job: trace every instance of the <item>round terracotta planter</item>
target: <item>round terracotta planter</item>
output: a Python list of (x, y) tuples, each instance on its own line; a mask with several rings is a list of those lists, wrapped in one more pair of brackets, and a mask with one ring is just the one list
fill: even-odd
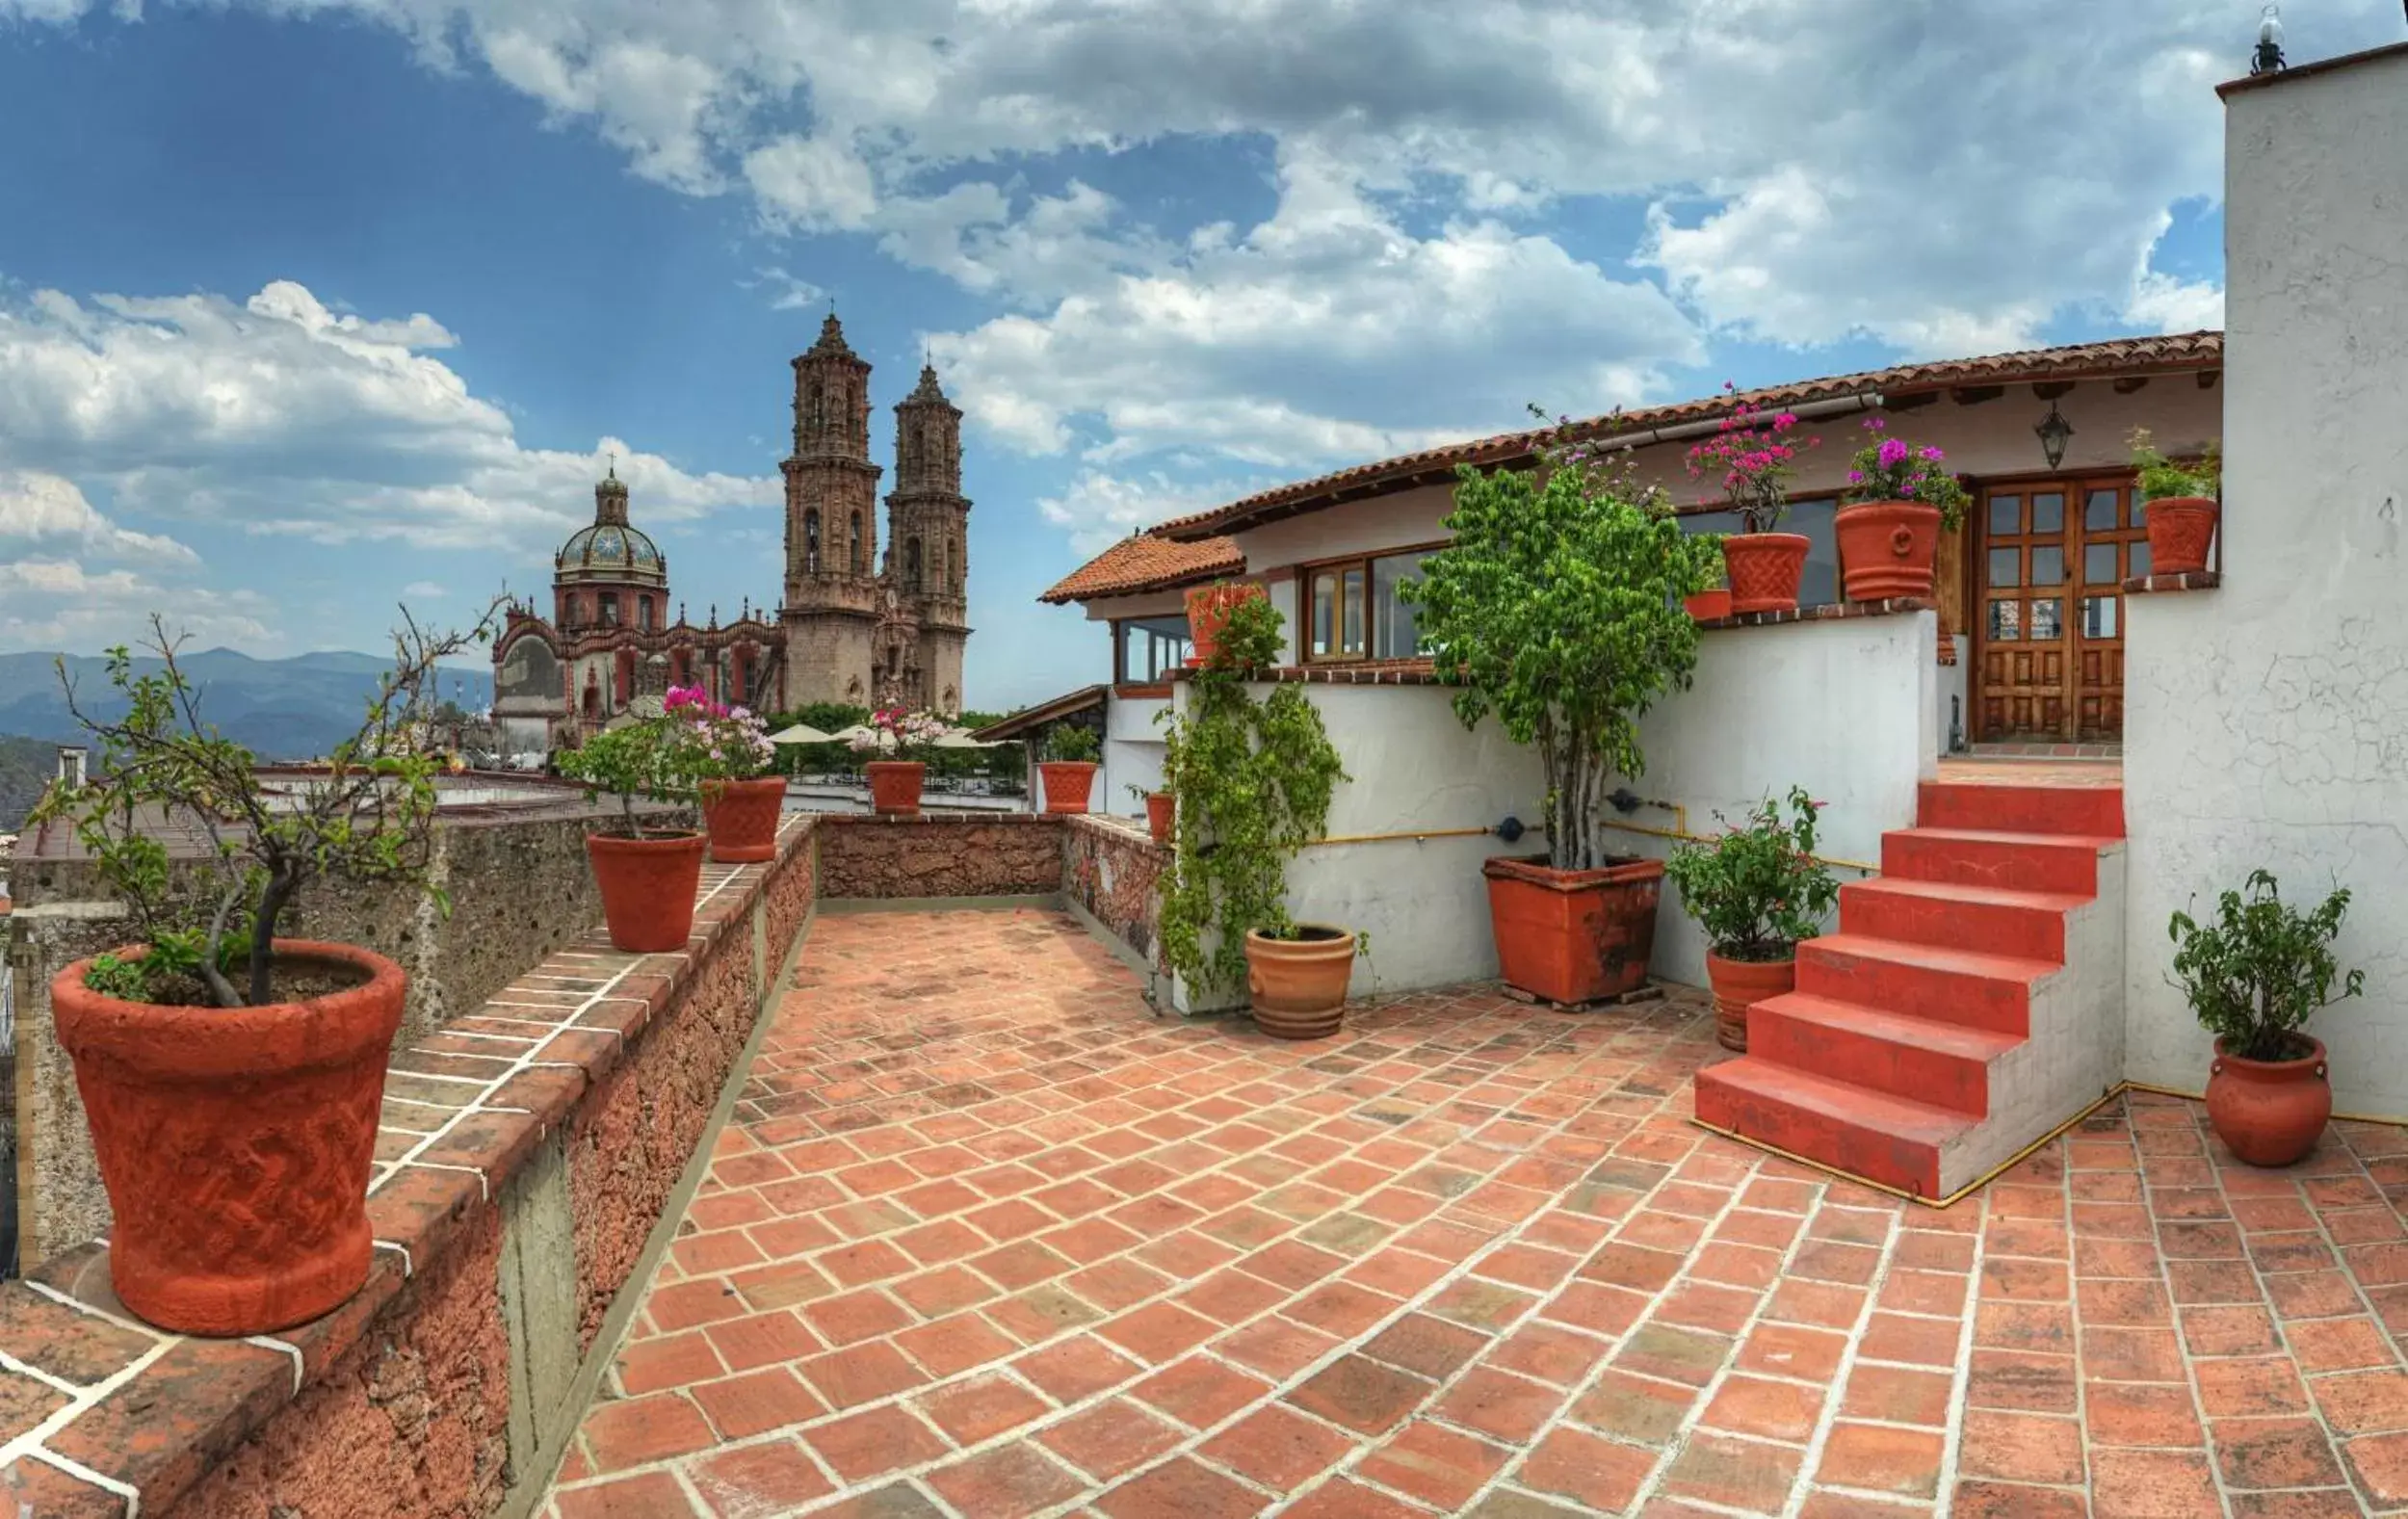
[(1626, 994), (1645, 982), (1664, 869), (1661, 860), (1634, 859), (1595, 871), (1557, 871), (1537, 856), (1529, 858), (1493, 857), (1483, 864), (1502, 979), (1516, 988), (1555, 1004), (1578, 1005)]
[(1092, 762), (1061, 761), (1045, 761), (1040, 763), (1045, 798), (1045, 812), (1049, 814), (1083, 814), (1088, 811), (1093, 779), (1100, 766)]
[(2221, 511), (2216, 500), (2198, 497), (2171, 497), (2148, 501), (2144, 511), (2151, 559), (2150, 571), (2154, 576), (2204, 572)]
[(117, 1294), (133, 1313), (164, 1329), (220, 1338), (267, 1333), (317, 1319), (350, 1298), (367, 1279), (373, 1244), (365, 1206), (391, 1042), (403, 1014), (407, 977), (397, 964), (363, 948), (312, 941), (279, 940), (277, 966), (331, 969), (359, 981), (322, 997), (247, 1008), (169, 1007), (118, 1001), (84, 985), (89, 959), (68, 966), (50, 985), (57, 1037), (71, 1058), (112, 1211), (110, 1268)]
[(2205, 1097), (2212, 1127), (2238, 1158), (2253, 1165), (2272, 1167), (2290, 1165), (2311, 1153), (2321, 1136), (2333, 1110), (2326, 1051), (2320, 1041), (2299, 1035), (2313, 1053), (2290, 1061), (2258, 1061), (2230, 1054), (2219, 1037)]
[(1732, 535), (1721, 541), (1734, 615), (1793, 611), (1796, 608), (1803, 566), (1812, 543), (1805, 536), (1781, 533)]
[(1262, 587), (1250, 584), (1211, 585), (1189, 590), (1185, 598), (1188, 613), (1191, 652), (1186, 662), (1189, 667), (1202, 667), (1217, 654), (1218, 635), (1227, 622), (1232, 610), (1243, 601), (1263, 598), (1267, 594)]
[(1935, 551), (1943, 518), (1938, 509), (1918, 501), (1891, 500), (1850, 504), (1840, 509), (1835, 516), (1835, 532), (1844, 576), (1844, 597), (1849, 601), (1877, 601), (1898, 598), (1928, 598), (1933, 590)]
[(1319, 925), (1297, 925), (1298, 939), (1269, 938), (1257, 930), (1248, 930), (1245, 943), (1253, 1020), (1263, 1033), (1289, 1039), (1324, 1038), (1337, 1033), (1341, 1025), (1357, 942), (1352, 932)]
[(704, 782), (700, 792), (712, 861), (722, 863), (759, 863), (774, 858), (777, 829), (787, 787), (782, 775), (745, 780)]
[(1176, 807), (1175, 797), (1167, 792), (1156, 792), (1146, 795), (1148, 832), (1155, 843), (1167, 844), (1173, 842)]
[(586, 840), (589, 855), (602, 898), (610, 938), (616, 948), (631, 953), (658, 953), (685, 950), (691, 931), (706, 839), (699, 832), (675, 832), (636, 838), (590, 833)]
[(1717, 589), (1685, 598), (1684, 606), (1692, 619), (1701, 622), (1715, 620), (1732, 615), (1732, 594), (1728, 589)]
[(874, 811), (883, 815), (916, 815), (920, 809), (925, 778), (925, 764), (921, 762), (890, 761), (871, 761), (865, 767)]
[(1724, 1048), (1743, 1054), (1747, 1048), (1747, 1010), (1757, 1003), (1791, 992), (1795, 988), (1795, 956), (1776, 961), (1755, 961), (1727, 958), (1710, 950), (1705, 959), (1715, 1005), (1717, 1040)]

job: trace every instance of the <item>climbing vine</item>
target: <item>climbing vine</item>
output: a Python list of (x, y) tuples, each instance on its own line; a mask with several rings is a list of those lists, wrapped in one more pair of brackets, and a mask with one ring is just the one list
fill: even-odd
[(1335, 787), (1348, 777), (1317, 710), (1300, 685), (1279, 684), (1258, 702), (1246, 687), (1252, 671), (1277, 664), (1283, 645), (1283, 619), (1265, 598), (1254, 595), (1236, 604), (1209, 660), (1192, 675), (1186, 713), (1167, 712), (1165, 786), (1177, 799), (1177, 846), (1161, 913), (1161, 942), (1168, 965), (1199, 992), (1245, 982), (1244, 934), (1251, 929), (1283, 935), (1294, 930), (1285, 905), (1285, 864), (1301, 847), (1324, 835)]

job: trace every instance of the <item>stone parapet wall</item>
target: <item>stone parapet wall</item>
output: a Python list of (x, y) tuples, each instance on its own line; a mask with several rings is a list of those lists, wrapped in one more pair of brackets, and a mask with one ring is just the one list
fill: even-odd
[(1007, 896), (1058, 896), (1064, 890), (1064, 817), (1057, 815), (927, 812), (912, 818), (841, 815), (820, 817), (820, 894), (824, 900), (926, 900)]
[(1067, 820), (1063, 890), (1069, 901), (1156, 974), (1166, 969), (1160, 945), (1161, 879), (1171, 864), (1171, 849), (1153, 840), (1143, 827), (1107, 817), (1082, 815)]
[(328, 1317), (276, 1336), (232, 1343), (161, 1334), (130, 1320), (110, 1290), (105, 1242), (69, 1249), (0, 1292), (0, 1514), (20, 1504), (44, 1519), (320, 1515), (372, 1519), (524, 1512), (550, 1476), (632, 1294), (706, 1136), (813, 905), (822, 819), (786, 817), (778, 859), (763, 866), (705, 868), (693, 940), (681, 955), (632, 956), (612, 950), (596, 930), (511, 978), (474, 1011), (407, 1042), (390, 1075), (368, 1212), (379, 1245), (367, 1286)]

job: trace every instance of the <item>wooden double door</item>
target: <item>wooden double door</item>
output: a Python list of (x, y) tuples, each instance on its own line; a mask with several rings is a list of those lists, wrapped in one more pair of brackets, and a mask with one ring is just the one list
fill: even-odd
[(2120, 742), (2124, 679), (2124, 578), (2148, 574), (2149, 552), (2141, 505), (2130, 475), (2066, 478), (1985, 486), (1978, 494), (1974, 519), (1975, 646), (1976, 738), (1992, 741)]

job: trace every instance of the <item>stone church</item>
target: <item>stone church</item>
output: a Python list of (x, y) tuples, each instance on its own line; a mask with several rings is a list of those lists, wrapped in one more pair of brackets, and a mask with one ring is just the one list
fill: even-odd
[(832, 313), (811, 350), (794, 359), (793, 450), (783, 461), (785, 547), (782, 601), (773, 612), (746, 604), (724, 624), (714, 606), (703, 624), (691, 623), (681, 603), (672, 621), (667, 559), (631, 520), (628, 487), (612, 473), (596, 486), (594, 522), (571, 536), (556, 557), (550, 617), (526, 605), (511, 608), (494, 650), (495, 716), (513, 753), (573, 745), (626, 710), (649, 710), (669, 686), (700, 683), (719, 699), (774, 712), (822, 701), (959, 714), (967, 625), (967, 499), (961, 494), (960, 412), (946, 397), (931, 367), (896, 409), (895, 487), (886, 497), (886, 541), (880, 545), (876, 505), (882, 469), (870, 458), (870, 364), (851, 352)]

